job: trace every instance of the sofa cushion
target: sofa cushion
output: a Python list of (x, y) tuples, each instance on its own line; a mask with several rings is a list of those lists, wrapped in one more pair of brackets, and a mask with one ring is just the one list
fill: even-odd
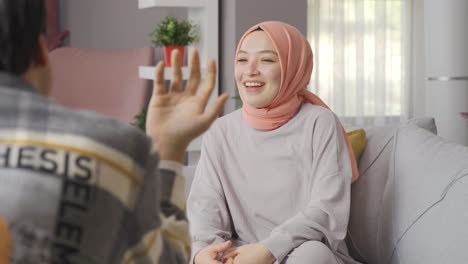
[(358, 129), (348, 132), (347, 133), (348, 137), (353, 150), (353, 152), (357, 162), (359, 163), (360, 159), (361, 156), (365, 148), (366, 144), (366, 133), (364, 129)]
[(422, 263), (428, 264), (451, 263), (466, 263), (468, 259), (468, 230), (467, 226), (468, 220), (468, 212), (467, 208), (468, 198), (468, 179), (465, 172), (465, 176), (460, 178), (451, 186), (445, 196), (442, 196), (440, 202), (437, 202), (425, 212), (425, 214), (411, 226), (398, 243), (395, 253), (392, 257), (391, 264)]
[(435, 123), (435, 119), (431, 117), (416, 117), (407, 121), (407, 124), (416, 126), (422, 128), (423, 128), (431, 132), (436, 135), (437, 135), (437, 128)]
[(351, 254), (355, 259), (371, 263), (376, 263), (377, 255), (376, 241), (378, 240), (377, 232), (378, 228), (378, 222), (377, 217), (380, 213), (383, 194), (389, 171), (389, 161), (393, 147), (393, 138), (396, 128), (392, 126), (376, 127), (367, 130), (367, 142), (366, 147), (361, 157), (359, 166), (360, 178), (352, 184), (351, 203), (351, 211), (348, 229), (347, 243)]
[[(347, 242), (350, 252), (353, 257), (364, 262), (373, 263), (379, 263), (378, 244), (381, 239), (378, 234), (379, 222), (376, 218), (382, 214), (383, 195), (389, 175), (389, 162), (392, 155), (395, 133), (398, 127), (396, 126), (380, 126), (366, 129), (367, 137), (367, 143), (359, 164), (360, 178), (352, 184), (351, 203), (351, 211), (349, 223)], [(421, 127), (433, 133), (436, 133), (434, 118), (422, 117), (412, 119), (407, 122)]]
[(468, 148), (448, 142), (423, 129), (410, 125), (406, 125), (392, 130), (387, 127), (368, 130), (367, 146), (362, 157), (360, 167), (361, 176), (352, 186), (351, 214), (349, 224), (348, 246), (353, 257), (364, 262), (372, 264), (387, 263), (397, 264), (404, 263), (461, 263), (468, 258), (468, 251), (464, 250), (468, 242), (468, 211), (466, 207), (468, 198)]
[(460, 145), (453, 144), (422, 129), (411, 126), (405, 126), (398, 129), (395, 135), (395, 142), (394, 149), (390, 163), (390, 172), (383, 196), (382, 211), (378, 218), (379, 224), (377, 232), (377, 263), (388, 263), (391, 258), (393, 263), (423, 263), (427, 264), (446, 263), (464, 263), (468, 258), (466, 247), (468, 243), (468, 214), (466, 208), (468, 201), (468, 148)]

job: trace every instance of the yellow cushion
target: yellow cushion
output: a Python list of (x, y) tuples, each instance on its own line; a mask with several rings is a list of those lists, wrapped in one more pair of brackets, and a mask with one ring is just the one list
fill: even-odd
[(366, 144), (366, 133), (364, 129), (358, 129), (348, 132), (347, 133), (348, 137), (354, 153), (357, 163), (359, 163), (360, 158), (365, 148)]

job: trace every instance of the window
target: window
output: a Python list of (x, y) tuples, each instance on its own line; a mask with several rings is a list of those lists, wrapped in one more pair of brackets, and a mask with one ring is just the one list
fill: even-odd
[(314, 69), (309, 89), (323, 99), (334, 111), (338, 115), (347, 122), (360, 125), (369, 123), (378, 124), (397, 122), (407, 114), (408, 88), (409, 29), (410, 25), (409, 18), (410, 0), (308, 0), (308, 38), (314, 53)]

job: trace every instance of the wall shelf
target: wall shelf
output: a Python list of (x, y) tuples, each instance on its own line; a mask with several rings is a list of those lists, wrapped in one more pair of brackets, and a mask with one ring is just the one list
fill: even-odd
[[(175, 7), (180, 8), (186, 8), (188, 17), (187, 18), (199, 26), (200, 41), (194, 45), (190, 45), (199, 49), (201, 67), (203, 67), (207, 64), (209, 58), (213, 58), (219, 62), (219, 0), (138, 0), (138, 8), (140, 9), (156, 7), (167, 8)], [(154, 67), (146, 66), (140, 66), (138, 70), (139, 77), (143, 79), (154, 79)], [(186, 151), (200, 151), (201, 149), (202, 136), (200, 136), (191, 143)], [(218, 96), (218, 77), (216, 83), (216, 84), (208, 103), (208, 108), (212, 107), (213, 104)], [(173, 71), (169, 68), (165, 68), (164, 77), (166, 80), (170, 80)], [(184, 80), (188, 79), (189, 71), (187, 67), (183, 67), (182, 71)], [(206, 69), (202, 69), (202, 79), (205, 77)]]
[[(155, 67), (151, 66), (140, 66), (139, 69), (139, 76), (141, 79), (145, 79), (154, 80), (155, 72)], [(172, 68), (166, 67), (164, 71), (164, 79), (166, 80), (170, 80), (172, 75)], [(184, 67), (183, 66), (182, 71), (183, 80), (188, 80), (189, 74), (189, 69), (188, 67)], [(201, 75), (202, 81), (204, 78), (206, 73), (206, 69), (204, 68), (202, 69), (201, 70)]]

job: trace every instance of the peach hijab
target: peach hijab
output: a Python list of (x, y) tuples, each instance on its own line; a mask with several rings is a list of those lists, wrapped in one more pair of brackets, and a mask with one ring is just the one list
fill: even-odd
[[(310, 80), (313, 67), (313, 54), (309, 43), (299, 30), (288, 24), (276, 21), (266, 21), (258, 24), (248, 29), (239, 42), (236, 52), (236, 58), (245, 37), (252, 32), (258, 29), (262, 29), (271, 39), (275, 47), (279, 57), (281, 72), (281, 82), (278, 94), (268, 106), (264, 108), (257, 109), (246, 104), (243, 105), (243, 116), (250, 126), (256, 129), (266, 131), (275, 129), (283, 125), (295, 115), (303, 103), (309, 103), (330, 109), (320, 98), (306, 89), (306, 87)], [(350, 143), (346, 133), (343, 128), (343, 133), (346, 141), (352, 165), (352, 180), (353, 182), (359, 177), (356, 160)]]

